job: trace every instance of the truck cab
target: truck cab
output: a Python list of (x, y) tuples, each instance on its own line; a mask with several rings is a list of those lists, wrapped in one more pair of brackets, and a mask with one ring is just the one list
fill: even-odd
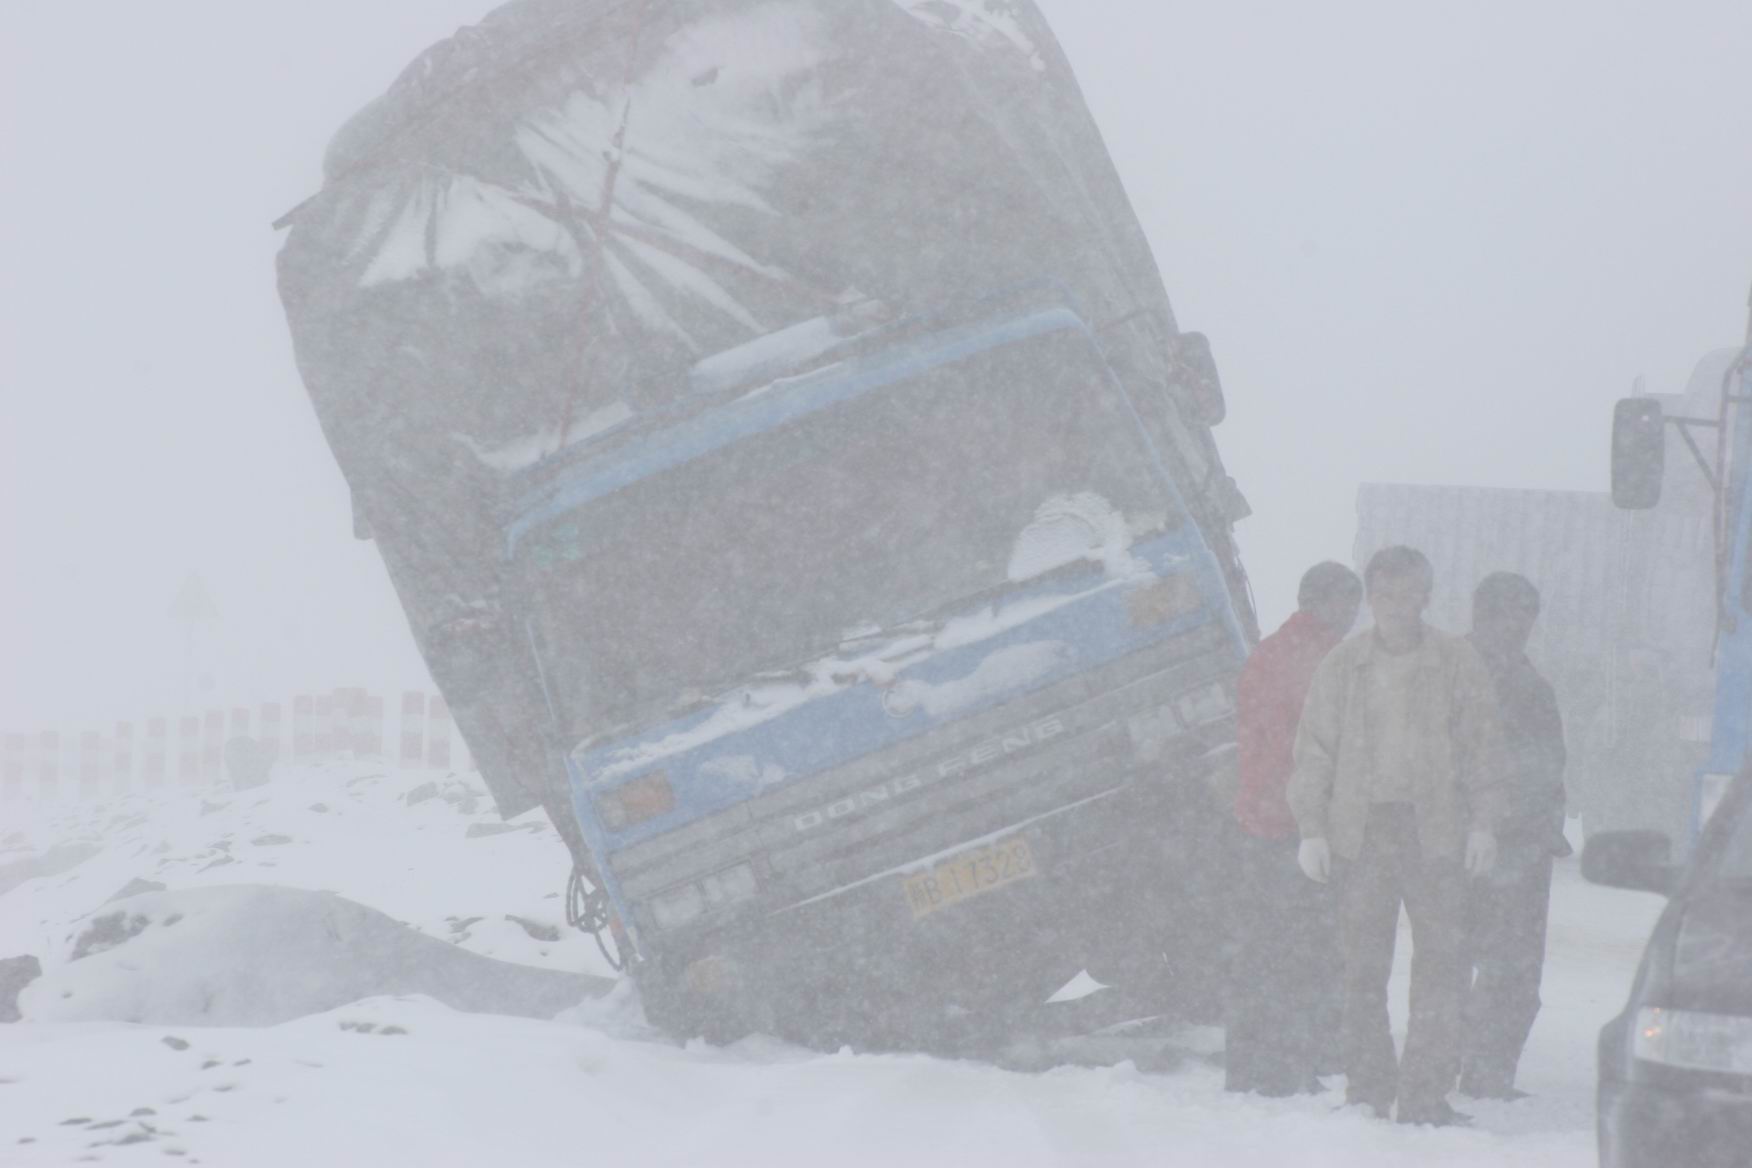
[(1710, 393), (1689, 395), (1693, 400), (1702, 397), (1710, 409), (1687, 416), (1669, 416), (1658, 401), (1644, 396), (1622, 399), (1615, 408), (1612, 444), (1612, 493), (1615, 504), (1627, 510), (1646, 510), (1661, 505), (1672, 436), (1676, 435), (1695, 466), (1689, 468), (1707, 486), (1712, 497), (1716, 571), (1714, 704), (1708, 732), (1708, 758), (1692, 779), (1691, 841), (1695, 840), (1736, 774), (1747, 764), (1752, 743), (1752, 549), (1752, 409), (1752, 297), (1745, 345), (1706, 356), (1694, 381), (1707, 381)]
[(1034, 293), (901, 320), (816, 321), (695, 366), (692, 398), (652, 418), (634, 416), (549, 462), (508, 514), (504, 553), (578, 823), (627, 942), (649, 1014), (672, 1030), (699, 1031), (728, 1019), (780, 1033), (843, 1025), (935, 1025), (945, 1013), (1040, 1000), (1122, 937), (1153, 960), (1210, 967), (1186, 921), (1209, 870), (1220, 786), (1233, 761), (1233, 683), (1245, 650), (1245, 609), (1185, 500), (1160, 437), (1172, 399), (1136, 401), (1110, 367), (1097, 337), (1063, 297)]

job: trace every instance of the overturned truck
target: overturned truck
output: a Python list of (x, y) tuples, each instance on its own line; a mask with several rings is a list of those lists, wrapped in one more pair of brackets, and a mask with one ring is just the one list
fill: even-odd
[(1211, 984), (1218, 945), (1206, 885), (1233, 740), (1233, 678), (1255, 627), (1231, 526), (1246, 510), (1212, 443), (1223, 397), (1204, 338), (1178, 330), (1151, 254), (1058, 45), (1027, 0), (519, 0), (427, 52), (333, 140), (321, 192), (289, 214), (278, 275), (302, 376), (354, 501), (356, 533), (376, 541), (419, 645), (504, 815), (543, 805), (572, 846), (581, 920), (612, 931), (653, 1019), (680, 1031), (762, 1026), (829, 1037), (1035, 1003), (1080, 967), (1151, 969), (1178, 985)]

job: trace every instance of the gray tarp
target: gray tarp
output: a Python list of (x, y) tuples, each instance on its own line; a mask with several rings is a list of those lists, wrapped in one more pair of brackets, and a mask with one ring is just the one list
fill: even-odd
[[(413, 628), (506, 815), (539, 800), (550, 766), (538, 746), (530, 665), (490, 619), (500, 587), (499, 533), (507, 480), (606, 425), (674, 399), (700, 360), (855, 302), (905, 312), (1044, 277), (1067, 287), (1133, 389), (1165, 392), (1165, 343), (1176, 329), (1153, 258), (1061, 52), (1030, 0), (518, 0), (426, 53), (334, 139), (322, 192), (293, 212), (279, 282), (304, 379), (363, 521), (378, 541)], [(1207, 429), (1170, 426), (1182, 486), (1197, 508), (1223, 476)], [(1232, 559), (1226, 520), (1214, 507), (1200, 518), (1219, 555)], [(462, 686), (460, 674), (490, 659), (491, 684)], [(479, 628), (481, 643), (458, 648), (458, 628)]]

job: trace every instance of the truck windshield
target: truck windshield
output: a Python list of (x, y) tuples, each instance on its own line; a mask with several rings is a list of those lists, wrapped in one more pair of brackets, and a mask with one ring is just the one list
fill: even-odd
[(935, 614), (961, 598), (996, 592), (1049, 571), (1120, 555), (1135, 538), (1179, 526), (1179, 515), (1105, 366), (1084, 336), (1068, 332), (1040, 336), (985, 352), (792, 421), (586, 504), (550, 523), (525, 544), (523, 572), (535, 604), (537, 646), (558, 716), (574, 743), (707, 699), (770, 671), (795, 668), (830, 655), (849, 637), (867, 638)]

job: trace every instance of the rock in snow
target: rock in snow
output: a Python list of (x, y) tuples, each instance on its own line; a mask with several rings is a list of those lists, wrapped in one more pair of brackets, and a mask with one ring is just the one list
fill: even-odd
[(21, 1018), (17, 1003), (21, 991), (33, 981), (40, 977), (42, 971), (40, 963), (36, 957), (29, 955), (0, 960), (0, 1023), (18, 1022)]

